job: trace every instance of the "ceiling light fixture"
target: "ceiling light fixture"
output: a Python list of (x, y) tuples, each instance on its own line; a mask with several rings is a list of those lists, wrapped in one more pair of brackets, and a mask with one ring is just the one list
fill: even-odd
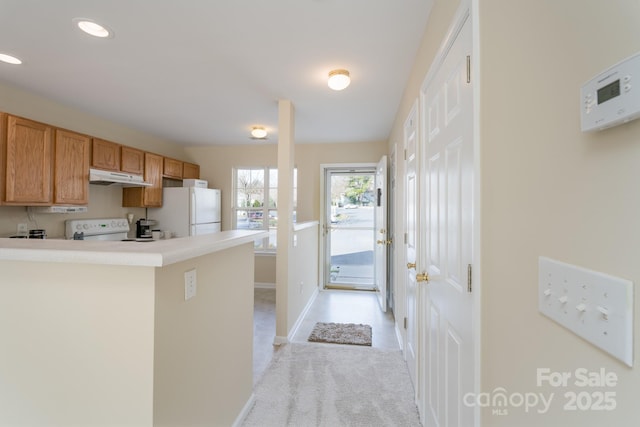
[(338, 69), (329, 72), (328, 77), (328, 87), (332, 89), (337, 91), (342, 90), (349, 86), (350, 82), (350, 76), (349, 71), (342, 69)]
[(0, 53), (0, 61), (10, 64), (14, 65), (18, 65), (23, 64), (21, 60), (13, 56), (6, 54)]
[(257, 139), (266, 139), (267, 133), (267, 132), (264, 127), (253, 127), (251, 131), (251, 134), (252, 138)]
[(73, 21), (80, 29), (86, 33), (95, 37), (102, 38), (109, 38), (113, 37), (113, 32), (106, 27), (91, 20), (83, 18), (74, 18)]

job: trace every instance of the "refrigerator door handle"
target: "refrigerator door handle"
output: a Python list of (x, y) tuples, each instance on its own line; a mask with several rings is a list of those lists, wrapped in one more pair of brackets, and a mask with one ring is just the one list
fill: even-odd
[(197, 209), (196, 203), (197, 203), (196, 199), (196, 195), (195, 191), (192, 190), (194, 189), (190, 189), (191, 204), (190, 215), (190, 224), (195, 224), (196, 222), (196, 215)]

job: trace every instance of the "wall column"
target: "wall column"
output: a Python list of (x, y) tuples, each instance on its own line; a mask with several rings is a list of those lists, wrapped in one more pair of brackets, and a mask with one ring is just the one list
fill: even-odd
[(278, 149), (278, 186), (277, 209), (278, 218), (276, 268), (276, 331), (275, 344), (286, 343), (289, 329), (288, 307), (289, 303), (289, 289), (294, 287), (290, 285), (290, 276), (289, 261), (293, 246), (293, 211), (294, 207), (293, 192), (294, 148), (294, 133), (295, 121), (293, 104), (288, 100), (279, 100)]

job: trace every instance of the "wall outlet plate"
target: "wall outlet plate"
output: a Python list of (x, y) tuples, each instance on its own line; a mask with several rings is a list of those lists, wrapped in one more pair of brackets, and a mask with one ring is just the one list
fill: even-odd
[(185, 287), (185, 300), (188, 300), (196, 296), (197, 282), (196, 269), (192, 269), (184, 273)]
[(620, 360), (629, 366), (633, 366), (633, 283), (627, 280), (557, 261), (544, 257), (539, 257), (539, 291), (538, 300), (540, 312), (594, 345)]
[(20, 235), (27, 235), (28, 233), (28, 224), (26, 223), (19, 223), (17, 226), (17, 234)]

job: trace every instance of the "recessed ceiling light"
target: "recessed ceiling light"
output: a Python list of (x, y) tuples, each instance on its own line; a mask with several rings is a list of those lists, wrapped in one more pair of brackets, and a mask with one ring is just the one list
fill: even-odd
[(0, 53), (0, 61), (10, 64), (17, 65), (22, 64), (21, 60), (13, 56), (6, 54)]
[(80, 29), (86, 33), (95, 37), (102, 38), (112, 38), (114, 34), (111, 30), (106, 27), (91, 20), (83, 18), (74, 18), (73, 21)]
[(266, 129), (263, 127), (253, 127), (251, 131), (251, 134), (252, 138), (257, 139), (266, 139), (267, 133)]

